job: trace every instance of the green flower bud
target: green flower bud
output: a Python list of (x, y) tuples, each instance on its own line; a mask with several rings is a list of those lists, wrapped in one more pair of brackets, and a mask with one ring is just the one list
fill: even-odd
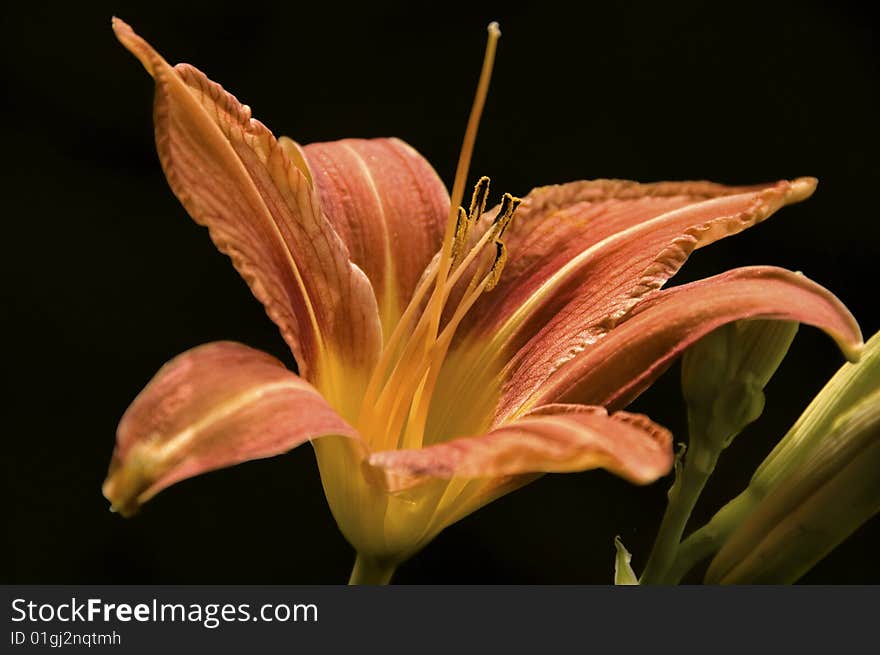
[(688, 350), (682, 359), (682, 389), (688, 408), (691, 447), (705, 447), (714, 453), (726, 447), (738, 433), (761, 415), (764, 407), (764, 388), (785, 356), (798, 328), (798, 323), (788, 321), (744, 320), (727, 324), (709, 334)]

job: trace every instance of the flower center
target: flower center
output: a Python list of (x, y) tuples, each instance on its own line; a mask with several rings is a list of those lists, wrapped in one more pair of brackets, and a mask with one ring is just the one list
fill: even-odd
[(489, 178), (483, 177), (476, 183), (468, 212), (461, 206), (479, 121), (486, 98), (500, 32), (495, 22), (488, 27), (489, 34), (481, 74), (461, 150), (452, 191), (450, 211), (441, 249), (426, 269), (408, 305), (388, 340), (366, 390), (357, 422), (361, 432), (374, 450), (418, 447), (422, 445), (432, 396), (442, 366), (458, 326), (481, 294), (495, 288), (507, 258), (507, 251), (503, 237), (520, 202), (519, 198), (505, 194), (492, 224), (487, 227), (477, 225), (485, 210), (489, 189)]

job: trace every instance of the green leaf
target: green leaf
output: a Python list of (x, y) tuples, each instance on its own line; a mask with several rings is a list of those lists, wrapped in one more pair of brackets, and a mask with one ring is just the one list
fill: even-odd
[(860, 362), (844, 364), (813, 400), (797, 421), (756, 471), (749, 485), (751, 492), (762, 496), (790, 471), (796, 468), (822, 441), (840, 417), (849, 411), (880, 386), (880, 331), (865, 343)]
[[(870, 405), (862, 405), (880, 389), (880, 331), (865, 343), (859, 362), (844, 364), (813, 400), (797, 421), (758, 468), (745, 490), (720, 509), (707, 524), (697, 530), (682, 543), (673, 567), (672, 580), (678, 580), (698, 562), (725, 547), (729, 548), (722, 560), (720, 552), (709, 580), (731, 580), (736, 557), (747, 558), (746, 549), (734, 551), (734, 546), (725, 546), (736, 532), (743, 541), (747, 523), (769, 496), (774, 497), (819, 466), (828, 467), (830, 463), (822, 464), (823, 458), (835, 458), (841, 468), (834, 476), (837, 480), (852, 479), (855, 487), (838, 489), (837, 505), (829, 505), (828, 519), (831, 525), (823, 525), (821, 516), (813, 516), (804, 528), (825, 531), (826, 536), (816, 539), (815, 544), (825, 543), (829, 550), (854, 530), (865, 511), (859, 498), (871, 498), (869, 485), (877, 483), (878, 467), (857, 476), (852, 472), (860, 463), (851, 461), (852, 468), (848, 474), (839, 463), (856, 445), (844, 447), (840, 440), (845, 437), (857, 441), (857, 422), (847, 428), (847, 423), (863, 412), (869, 411)], [(814, 549), (812, 554), (795, 554), (794, 550), (787, 550), (792, 570), (786, 576), (800, 575), (823, 555), (818, 545), (810, 546), (810, 536), (803, 539), (805, 550)], [(819, 507), (821, 502), (831, 502), (831, 483), (821, 492), (818, 483), (820, 473), (813, 471), (814, 499), (810, 502), (801, 495), (802, 510), (790, 505), (790, 512), (805, 511), (810, 507)], [(783, 501), (778, 499), (761, 511), (780, 511)], [(802, 494), (808, 490), (808, 482), (801, 481), (798, 488)], [(784, 498), (787, 503), (795, 502), (792, 490)], [(754, 548), (761, 535), (753, 532)], [(749, 579), (758, 579), (755, 567)], [(745, 568), (737, 579), (746, 580)], [(779, 564), (778, 579), (785, 579)], [(802, 538), (791, 534), (788, 538), (797, 541)], [(761, 557), (771, 557), (767, 548)], [(871, 455), (861, 455), (867, 463)], [(793, 548), (779, 543), (778, 548)], [(851, 508), (855, 514), (845, 516)], [(788, 477), (799, 471), (799, 477)], [(830, 449), (841, 451), (835, 455)], [(860, 436), (866, 439), (867, 431)]]
[(801, 459), (798, 467), (788, 473), (756, 507), (736, 530), (712, 562), (706, 575), (707, 583), (758, 583), (777, 584), (794, 582), (860, 526), (880, 510), (880, 389), (835, 420), (828, 433)]

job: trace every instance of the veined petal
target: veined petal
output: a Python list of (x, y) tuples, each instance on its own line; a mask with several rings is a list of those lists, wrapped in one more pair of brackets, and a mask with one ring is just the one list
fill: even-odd
[[(406, 306), (422, 273), (441, 245), (449, 208), (449, 196), (442, 181), (428, 162), (413, 148), (398, 138), (384, 139), (347, 139), (335, 142), (310, 144), (301, 149), (316, 183), (324, 213), (348, 247), (352, 261), (366, 273), (375, 291), (385, 335), (390, 333)], [(288, 147), (289, 141), (283, 137), (280, 141)]]
[(529, 473), (570, 472), (601, 467), (638, 484), (649, 483), (668, 472), (672, 464), (671, 434), (644, 416), (620, 412), (610, 415), (603, 408), (578, 405), (549, 405), (538, 408), (518, 420), (501, 426), (481, 436), (460, 438), (425, 448), (378, 452), (370, 455), (369, 464), (384, 471), (389, 489), (394, 493), (436, 478), (495, 479)]
[(283, 364), (268, 354), (234, 342), (215, 342), (192, 349), (176, 357), (163, 366), (126, 411), (118, 427), (116, 445), (103, 491), (117, 512), (130, 514), (161, 490), (185, 478), (249, 460), (274, 456), (288, 451), (309, 439), (331, 434), (357, 438), (357, 433), (330, 406), (310, 384), (285, 368)]
[(500, 388), (509, 359), (529, 353), (550, 372), (589, 347), (645, 296), (661, 287), (681, 266), (693, 250), (757, 224), (784, 205), (809, 197), (817, 182), (812, 177), (749, 187), (732, 187), (706, 182), (693, 182), (642, 184), (617, 180), (585, 181), (536, 189), (523, 200), (506, 235), (509, 255), (498, 287), (481, 297), (460, 327), (446, 366), (440, 376), (430, 422), (434, 429), (425, 441), (443, 441), (465, 428), (456, 409), (460, 397), (476, 398), (474, 415), (492, 414), (500, 395), (486, 391)]
[[(536, 344), (520, 353), (513, 363), (495, 421), (528, 407), (553, 402), (588, 402), (611, 407), (623, 407), (651, 384), (687, 347), (721, 325), (738, 319), (757, 318), (796, 321), (824, 329), (836, 342), (849, 360), (857, 359), (862, 346), (861, 333), (855, 320), (842, 303), (827, 290), (801, 275), (775, 267), (744, 267), (710, 278), (656, 293), (644, 301), (607, 334), (595, 340), (584, 352), (558, 363), (548, 359)], [(557, 348), (558, 326), (552, 325), (535, 340), (546, 340), (546, 348)], [(576, 343), (579, 338), (575, 319), (568, 317), (570, 331)]]
[(366, 372), (374, 364), (381, 346), (381, 332), (375, 298), (366, 275), (349, 261), (348, 249), (322, 214), (316, 192), (301, 161), (291, 160), (265, 126), (251, 117), (250, 109), (194, 68), (184, 63), (173, 68), (145, 41), (121, 20), (114, 19), (113, 26), (119, 41), (137, 57), (156, 81), (154, 120), (158, 153), (171, 188), (197, 223), (208, 227), (213, 241), (221, 251), (227, 254), (278, 326), (296, 356), (302, 374), (324, 391), (342, 384), (333, 380), (346, 374), (346, 385), (357, 384), (351, 371)]
[(579, 313), (584, 325), (610, 324), (650, 292), (657, 289), (679, 270), (693, 250), (744, 230), (767, 218), (780, 207), (810, 197), (816, 186), (815, 178), (800, 179), (753, 186), (728, 186), (706, 182), (666, 182), (647, 184), (618, 180), (584, 181), (535, 189), (524, 198), (506, 238), (509, 256), (498, 287), (478, 301), (471, 315), (471, 322), (461, 327), (462, 340), (469, 334), (494, 335), (495, 345), (517, 349), (543, 325), (546, 317), (563, 310)]

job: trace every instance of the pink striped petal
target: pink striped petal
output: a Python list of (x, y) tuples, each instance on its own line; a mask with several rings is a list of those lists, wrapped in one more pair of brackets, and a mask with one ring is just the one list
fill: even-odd
[(726, 186), (709, 182), (663, 182), (647, 184), (617, 180), (585, 181), (537, 188), (525, 197), (506, 236), (509, 255), (499, 286), (480, 300), (462, 328), (463, 341), (469, 333), (502, 335), (508, 349), (517, 349), (543, 325), (544, 319), (574, 301), (580, 301), (577, 309), (586, 321), (598, 323), (625, 311), (651, 290), (659, 288), (682, 266), (692, 251), (755, 225), (784, 205), (804, 199), (814, 192), (816, 179), (801, 179), (746, 187)]
[(369, 463), (384, 472), (389, 490), (397, 492), (437, 478), (500, 479), (510, 488), (508, 477), (534, 473), (571, 472), (597, 468), (603, 468), (637, 484), (650, 483), (668, 472), (672, 464), (671, 434), (644, 416), (620, 412), (610, 415), (602, 408), (579, 405), (548, 405), (537, 409), (515, 421), (498, 427), (482, 436), (460, 438), (419, 449), (376, 452), (370, 456)]
[(407, 143), (393, 139), (349, 139), (328, 143), (309, 144), (302, 149), (316, 183), (324, 212), (349, 249), (352, 261), (366, 272), (375, 291), (383, 326), (387, 334), (393, 328), (407, 304), (423, 271), (440, 247), (449, 210), (449, 198), (443, 183), (429, 163)]
[(507, 236), (509, 257), (498, 287), (480, 299), (461, 329), (461, 342), (467, 342), (470, 335), (492, 335), (494, 348), (512, 355), (557, 312), (577, 314), (582, 328), (609, 326), (648, 293), (659, 288), (680, 269), (692, 251), (757, 224), (783, 206), (811, 196), (817, 182), (812, 177), (795, 180), (747, 187), (733, 187), (705, 182), (694, 182), (642, 184), (617, 180), (586, 181), (535, 189), (523, 200)]
[[(500, 396), (487, 391), (496, 389), (505, 369), (520, 350), (533, 354), (548, 371), (560, 366), (610, 330), (623, 315), (648, 294), (662, 286), (676, 272), (693, 250), (759, 223), (783, 205), (809, 197), (817, 182), (810, 177), (751, 187), (731, 187), (705, 182), (642, 184), (617, 180), (585, 181), (536, 189), (524, 199), (506, 236), (509, 255), (499, 286), (479, 299), (460, 328), (446, 366), (441, 371), (428, 441), (434, 442), (487, 428), (467, 416), (460, 420), (459, 397), (475, 398), (474, 415), (492, 415)], [(505, 414), (516, 410), (512, 407), (502, 407)]]
[[(746, 267), (682, 286), (658, 292), (647, 299), (606, 334), (592, 337), (585, 342), (577, 316), (562, 315), (549, 324), (512, 362), (495, 421), (515, 415), (524, 408), (555, 402), (584, 402), (617, 408), (624, 406), (650, 385), (687, 347), (717, 327), (735, 320), (751, 318), (793, 320), (823, 329), (836, 341), (849, 360), (857, 359), (862, 345), (862, 337), (856, 321), (842, 303), (829, 291), (801, 275), (776, 267)], [(553, 358), (559, 352), (574, 352), (571, 357)], [(573, 335), (567, 342), (559, 343), (559, 334)], [(586, 348), (576, 352), (583, 343)]]
[(116, 446), (103, 492), (118, 512), (130, 514), (161, 490), (181, 480), (212, 470), (289, 451), (309, 439), (331, 434), (357, 438), (357, 433), (337, 414), (311, 385), (284, 367), (282, 363), (265, 353), (234, 342), (215, 342), (192, 349), (176, 357), (162, 367), (126, 411), (118, 426)]
[(158, 152), (170, 186), (195, 221), (207, 227), (217, 248), (228, 255), (279, 328), (296, 356), (302, 375), (322, 388), (334, 387), (329, 377), (357, 370), (365, 375), (376, 360), (382, 342), (375, 298), (366, 275), (349, 261), (348, 249), (322, 214), (316, 192), (302, 161), (292, 160), (263, 124), (251, 118), (250, 109), (194, 68), (184, 63), (173, 68), (146, 42), (121, 20), (114, 19), (113, 27), (120, 42), (138, 58), (156, 82), (154, 119)]

